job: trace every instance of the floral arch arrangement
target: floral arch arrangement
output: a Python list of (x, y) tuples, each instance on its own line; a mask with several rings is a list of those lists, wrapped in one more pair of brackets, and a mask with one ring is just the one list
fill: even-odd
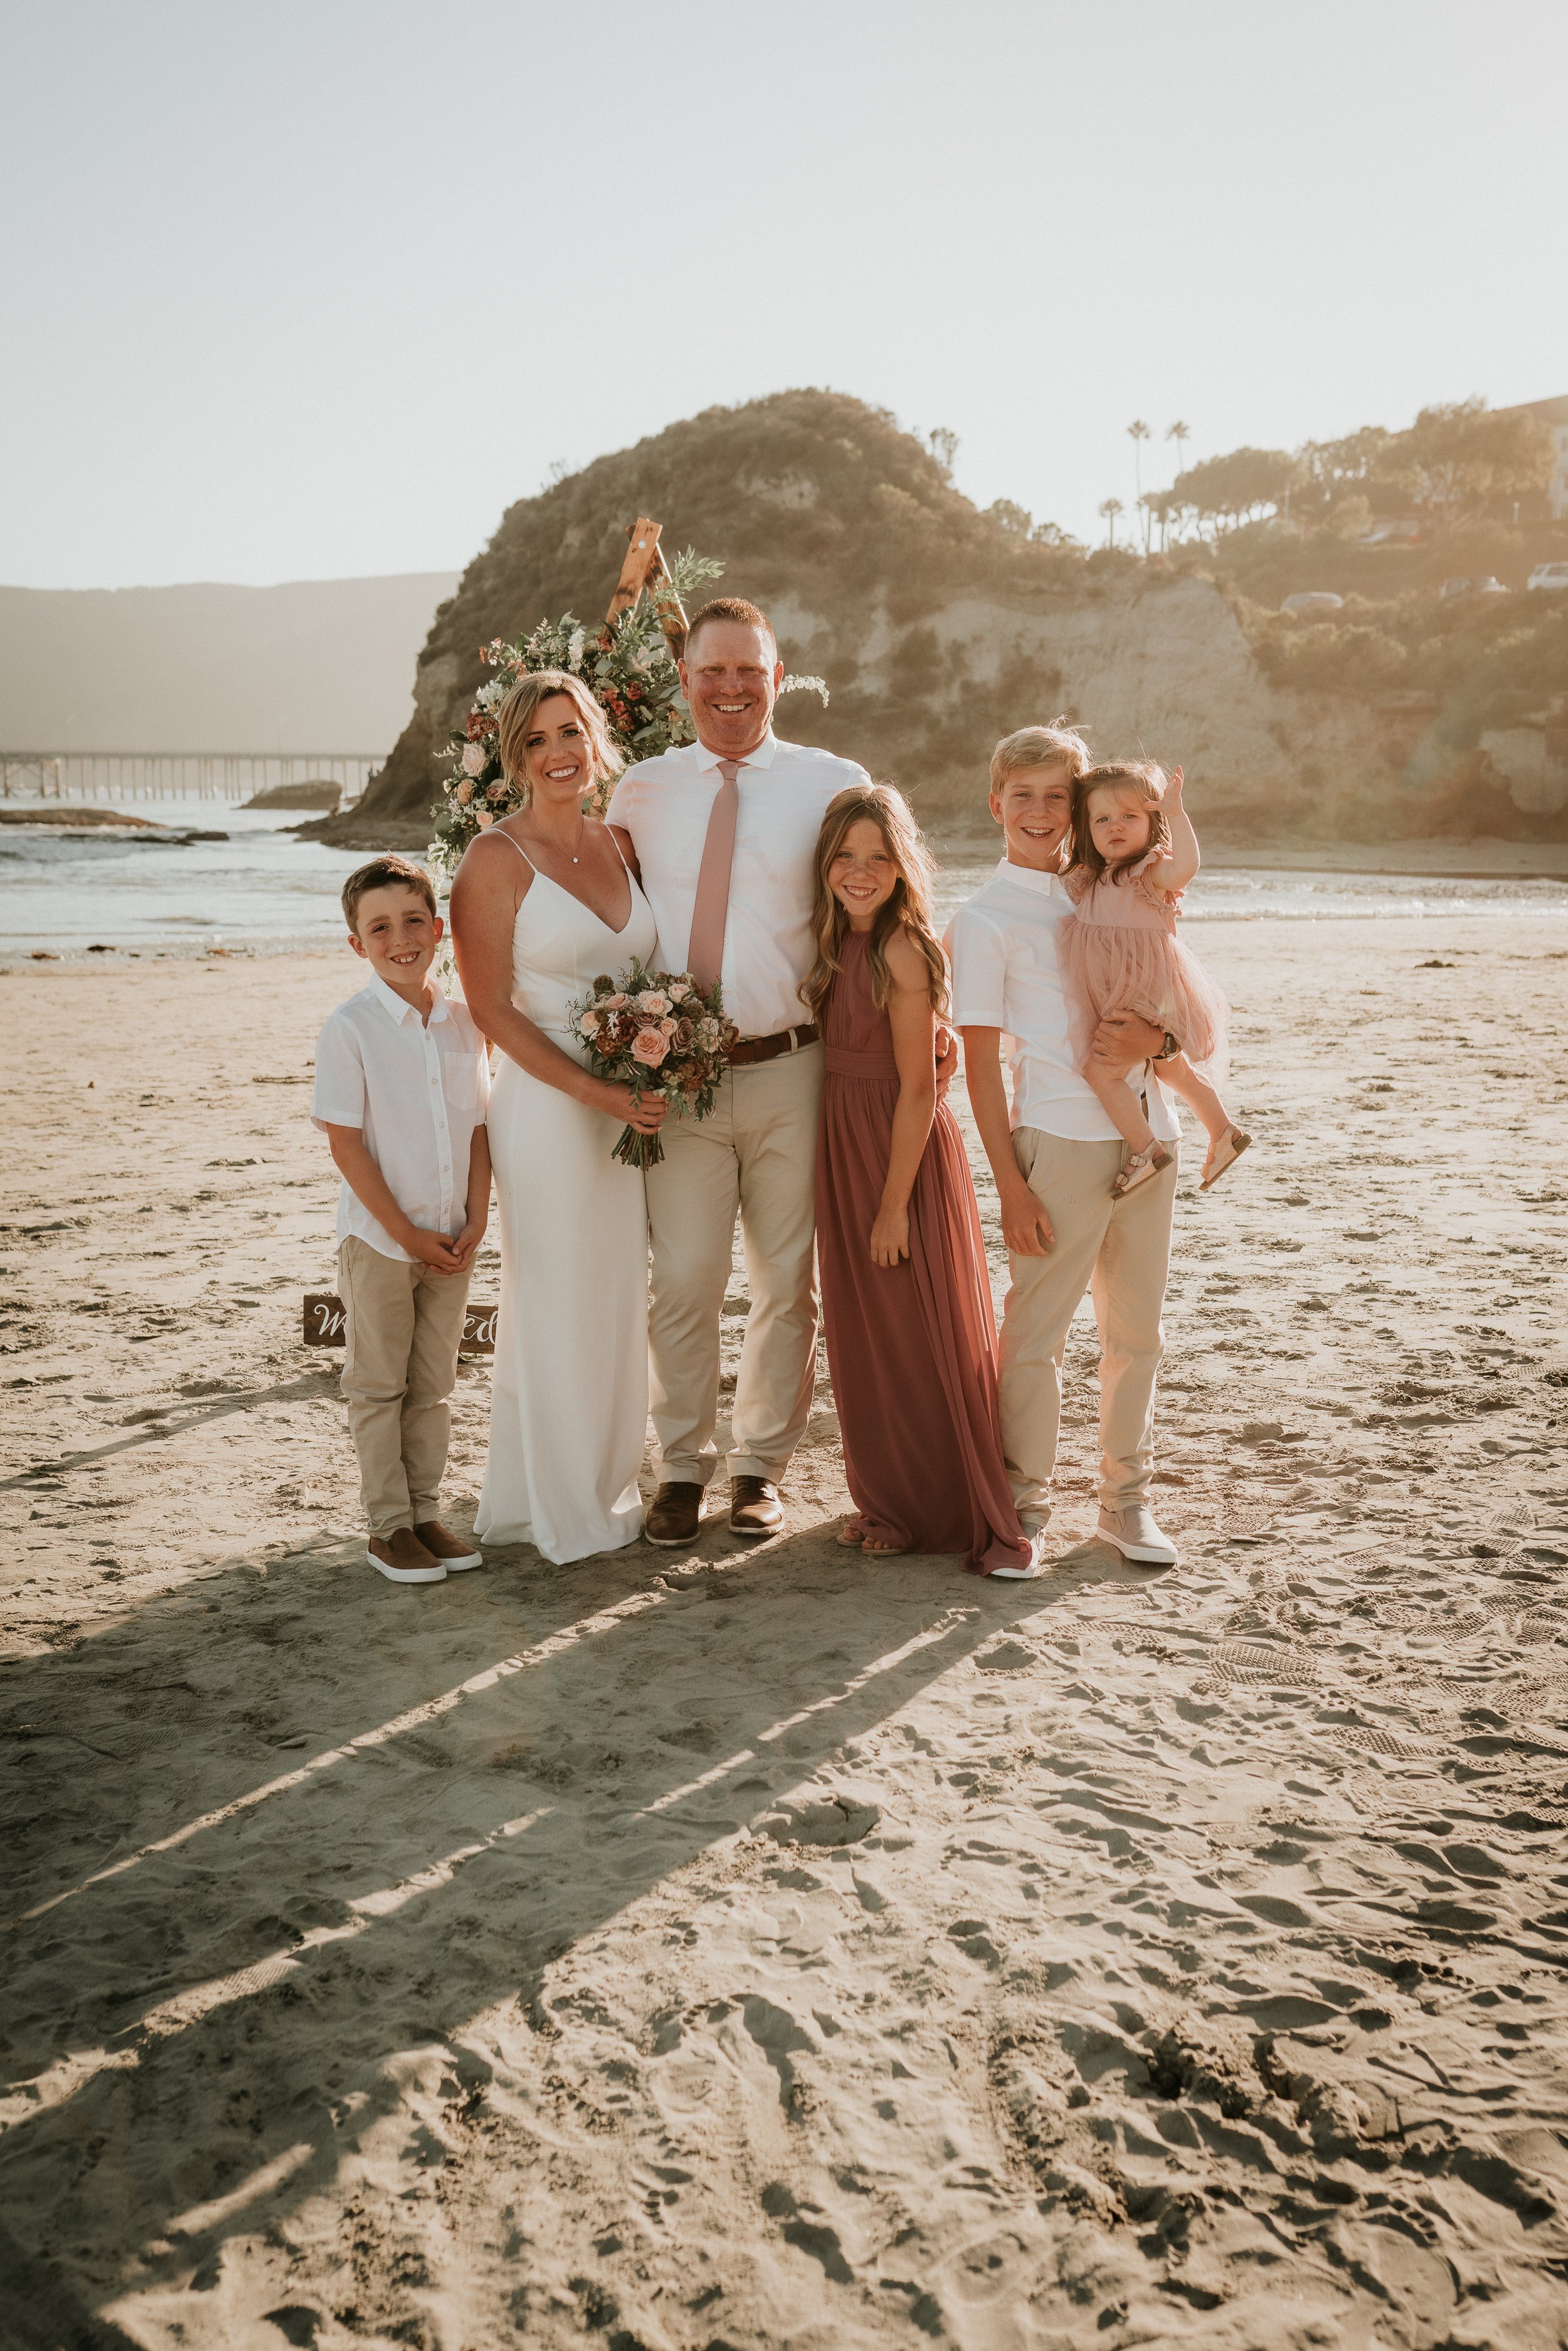
[[(497, 712), (519, 675), (547, 669), (560, 669), (580, 678), (605, 713), (613, 740), (629, 765), (649, 760), (695, 737), (664, 630), (664, 616), (670, 599), (682, 607), (699, 585), (721, 575), (724, 566), (688, 549), (650, 582), (634, 604), (613, 619), (590, 628), (570, 614), (539, 622), (525, 641), (511, 643), (497, 638), (480, 651), (495, 674), (479, 686), (461, 730), (454, 730), (448, 741), (449, 770), (442, 779), (444, 804), (428, 854), (433, 870), (444, 888), (473, 838), (524, 804), (521, 794), (501, 771)], [(780, 691), (810, 688), (828, 700), (827, 687), (821, 678), (789, 676)], [(596, 811), (601, 813), (607, 792), (595, 796)]]

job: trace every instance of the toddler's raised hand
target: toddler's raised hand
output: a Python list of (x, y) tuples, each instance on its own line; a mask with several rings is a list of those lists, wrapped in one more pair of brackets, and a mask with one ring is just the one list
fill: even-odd
[(1180, 804), (1184, 780), (1184, 771), (1179, 766), (1169, 771), (1164, 799)]

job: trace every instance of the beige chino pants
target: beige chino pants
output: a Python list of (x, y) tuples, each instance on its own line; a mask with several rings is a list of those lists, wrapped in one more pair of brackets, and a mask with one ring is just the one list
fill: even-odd
[(392, 1259), (358, 1237), (349, 1236), (339, 1247), (339, 1284), (346, 1312), (346, 1353), (342, 1381), (350, 1433), (360, 1465), (362, 1498), (370, 1535), (380, 1538), (438, 1517), (438, 1489), (446, 1464), (450, 1428), (449, 1398), (454, 1386), (471, 1275), (438, 1273), (420, 1263)]
[(652, 1259), (649, 1332), (652, 1416), (658, 1443), (660, 1479), (706, 1484), (714, 1475), (720, 1364), (720, 1316), (731, 1269), (735, 1220), (738, 1210), (750, 1299), (734, 1402), (729, 1475), (780, 1479), (808, 1423), (814, 1381), (818, 1317), (814, 1259), (816, 1144), (825, 1054), (817, 1043), (768, 1062), (728, 1070), (719, 1083), (714, 1112), (701, 1122), (672, 1115), (662, 1131), (665, 1157), (646, 1176)]
[(1012, 1255), (1000, 1341), (1000, 1417), (1005, 1456), (1016, 1507), (1041, 1518), (1048, 1512), (1060, 1431), (1062, 1364), (1068, 1329), (1086, 1290), (1092, 1291), (1101, 1343), (1100, 1500), (1113, 1510), (1147, 1499), (1155, 1383), (1163, 1349), (1161, 1314), (1167, 1276), (1177, 1164), (1116, 1201), (1110, 1187), (1126, 1155), (1123, 1142), (1078, 1142), (1022, 1126), (1012, 1135), (1017, 1164), (1051, 1220), (1055, 1246), (1040, 1259)]

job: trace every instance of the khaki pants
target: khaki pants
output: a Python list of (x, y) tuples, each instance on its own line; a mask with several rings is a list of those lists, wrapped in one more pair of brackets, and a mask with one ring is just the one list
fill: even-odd
[(672, 1115), (663, 1130), (665, 1157), (646, 1177), (652, 1253), (650, 1325), (651, 1411), (658, 1444), (660, 1479), (705, 1484), (714, 1476), (720, 1359), (720, 1314), (729, 1279), (737, 1208), (751, 1301), (735, 1394), (729, 1474), (779, 1479), (808, 1424), (814, 1378), (818, 1316), (814, 1272), (816, 1140), (825, 1055), (818, 1043), (765, 1063), (728, 1070), (720, 1081), (713, 1114), (700, 1122)]
[(1055, 1234), (1055, 1245), (1043, 1259), (1012, 1256), (1000, 1343), (1000, 1414), (1004, 1450), (1016, 1506), (1042, 1517), (1048, 1510), (1060, 1429), (1062, 1362), (1069, 1326), (1086, 1290), (1092, 1290), (1101, 1343), (1100, 1500), (1113, 1510), (1147, 1498), (1155, 1380), (1163, 1348), (1161, 1312), (1167, 1277), (1176, 1164), (1117, 1201), (1110, 1187), (1126, 1155), (1122, 1142), (1082, 1142), (1020, 1127), (1013, 1134), (1014, 1155), (1032, 1190), (1044, 1205)]
[(442, 1275), (419, 1263), (392, 1259), (351, 1235), (339, 1248), (339, 1283), (346, 1311), (346, 1355), (342, 1377), (350, 1429), (359, 1460), (363, 1504), (371, 1536), (382, 1537), (438, 1517), (437, 1498), (448, 1450), (450, 1418), (448, 1400), (455, 1384), (470, 1274)]

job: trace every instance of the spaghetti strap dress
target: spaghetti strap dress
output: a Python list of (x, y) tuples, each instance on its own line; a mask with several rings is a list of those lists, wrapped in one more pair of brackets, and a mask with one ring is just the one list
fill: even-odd
[(900, 1088), (888, 1017), (872, 996), (868, 936), (851, 932), (843, 942), (842, 965), (822, 1011), (825, 1068), (816, 1177), (818, 1252), (828, 1355), (851, 1494), (867, 1536), (895, 1550), (963, 1555), (965, 1567), (977, 1575), (1022, 1562), (1030, 1551), (1010, 1495), (999, 1427), (995, 1317), (977, 1203), (964, 1144), (950, 1111), (939, 1103), (909, 1202), (909, 1258), (888, 1269), (873, 1263), (868, 1240), (881, 1204)]
[[(581, 1104), (500, 1054), (486, 1120), (499, 1208), (501, 1282), (493, 1366), (489, 1444), (475, 1530), (482, 1542), (528, 1542), (557, 1564), (620, 1548), (639, 1540), (643, 1514), (638, 1480), (647, 1436), (647, 1214), (643, 1173), (612, 1159), (620, 1122)], [(587, 1055), (570, 1028), (570, 1005), (589, 994), (594, 975), (654, 956), (656, 924), (633, 876), (628, 921), (618, 933), (573, 895), (537, 870), (514, 921), (512, 1001), (559, 1049), (581, 1063)]]

